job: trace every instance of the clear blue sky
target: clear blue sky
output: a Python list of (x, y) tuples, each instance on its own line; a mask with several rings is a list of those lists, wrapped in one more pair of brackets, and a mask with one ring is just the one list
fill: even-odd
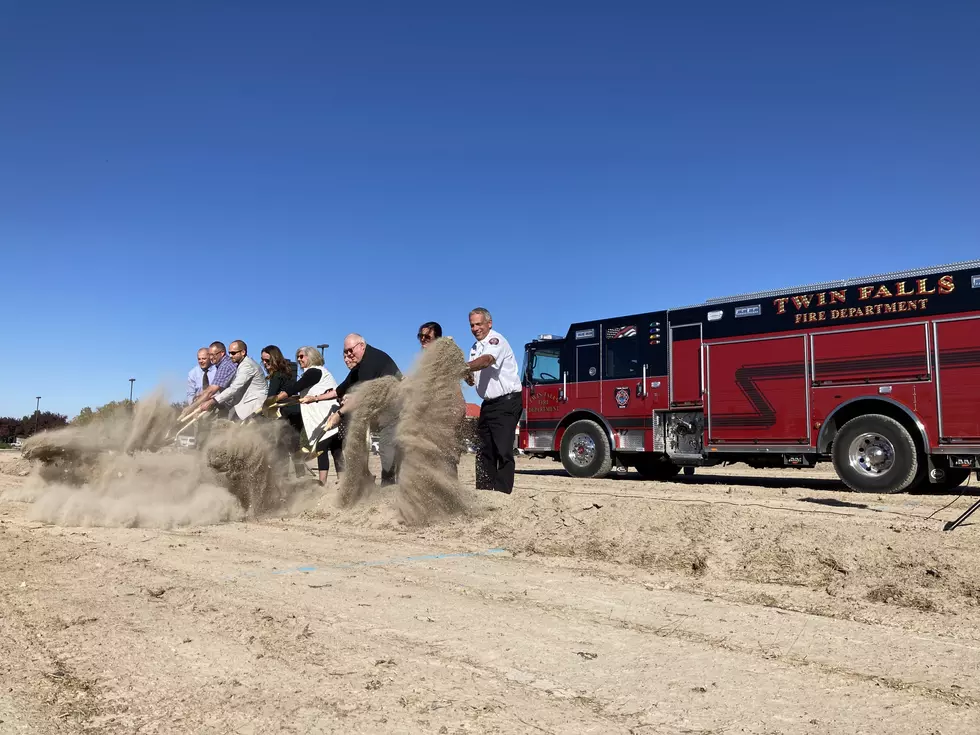
[(564, 332), (571, 321), (692, 303), (714, 296), (979, 257), (980, 248), (980, 2), (563, 2), (58, 2), (6, 0), (0, 10), (0, 274), (4, 298), (0, 376), (0, 415), (31, 413), (38, 394), (43, 408), (73, 415), (82, 407), (126, 397), (132, 376), (139, 395), (170, 379), (181, 388), (199, 345), (245, 338), (254, 357), (269, 342), (290, 354), (299, 345), (329, 342), (328, 368), (342, 379), (341, 341), (356, 330), (407, 368), (417, 350), (416, 328), (432, 318), (468, 347), (467, 310), (483, 304), (515, 349), (540, 332)]

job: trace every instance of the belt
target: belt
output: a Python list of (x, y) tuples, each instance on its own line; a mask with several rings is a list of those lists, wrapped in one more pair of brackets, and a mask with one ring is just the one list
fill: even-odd
[(521, 391), (515, 391), (495, 398), (485, 399), (483, 400), (483, 404), (489, 404), (493, 403), (514, 397), (521, 397)]

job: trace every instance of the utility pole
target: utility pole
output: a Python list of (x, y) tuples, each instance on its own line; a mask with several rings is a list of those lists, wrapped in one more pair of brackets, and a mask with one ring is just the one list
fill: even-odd
[(135, 380), (135, 378), (131, 378), (129, 379), (130, 385), (130, 396), (129, 400), (131, 405), (133, 402), (133, 387)]
[(36, 435), (38, 433), (39, 421), (39, 404), (41, 396), (36, 397), (37, 402), (36, 406), (35, 425), (35, 430), (34, 434)]
[(329, 346), (329, 344), (320, 344), (316, 346), (320, 350), (321, 354), (321, 358), (325, 361), (325, 351)]

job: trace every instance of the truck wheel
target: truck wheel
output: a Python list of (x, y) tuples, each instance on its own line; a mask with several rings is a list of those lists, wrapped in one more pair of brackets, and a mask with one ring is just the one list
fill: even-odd
[(649, 480), (662, 481), (667, 480), (677, 475), (681, 468), (664, 456), (636, 456), (631, 459), (634, 466), (643, 478)]
[(916, 478), (919, 467), (917, 448), (909, 432), (897, 421), (887, 416), (874, 414), (857, 417), (845, 423), (834, 440), (832, 451), (833, 465), (840, 479), (853, 490), (863, 492), (898, 493), (909, 487)]
[(610, 473), (612, 465), (612, 455), (609, 440), (604, 430), (592, 420), (580, 420), (571, 424), (564, 433), (561, 444), (561, 458), (563, 466), (571, 476), (585, 478), (602, 478)]

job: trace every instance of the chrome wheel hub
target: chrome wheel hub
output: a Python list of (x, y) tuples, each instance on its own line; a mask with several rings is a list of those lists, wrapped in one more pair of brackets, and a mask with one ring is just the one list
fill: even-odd
[(872, 433), (863, 433), (855, 438), (849, 446), (848, 457), (850, 466), (865, 476), (879, 477), (891, 470), (895, 463), (895, 449), (890, 440), (880, 434)]
[(576, 466), (584, 468), (589, 466), (594, 461), (596, 453), (596, 448), (594, 440), (588, 434), (577, 434), (572, 439), (569, 445), (568, 454), (569, 460)]

